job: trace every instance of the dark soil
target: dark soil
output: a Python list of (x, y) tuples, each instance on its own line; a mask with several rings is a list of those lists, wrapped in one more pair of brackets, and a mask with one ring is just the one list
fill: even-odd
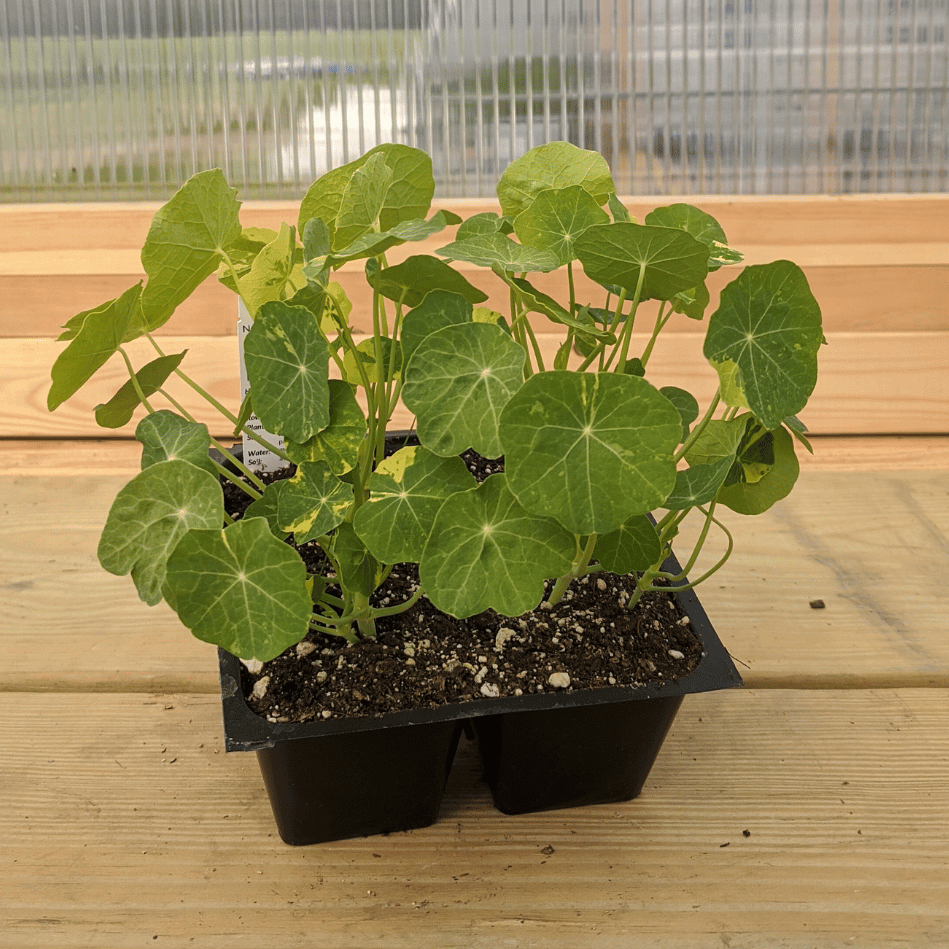
[[(408, 612), (377, 620), (377, 640), (355, 643), (316, 632), (255, 672), (244, 669), (244, 691), (252, 710), (271, 721), (294, 722), (333, 717), (378, 716), (400, 710), (426, 708), (491, 697), (671, 682), (691, 672), (702, 658), (702, 646), (671, 594), (648, 593), (632, 611), (625, 608), (636, 579), (603, 572), (588, 575), (573, 584), (560, 604), (511, 618), (490, 611), (461, 621), (436, 610), (424, 596)], [(377, 605), (391, 605), (407, 599), (418, 587), (415, 565), (398, 565), (373, 599)], [(238, 517), (246, 505), (246, 495), (225, 482), (225, 498), (229, 513)], [(503, 462), (465, 456), (477, 478), (503, 468)], [(317, 544), (311, 543), (298, 548), (311, 572), (319, 571), (323, 560)], [(288, 477), (293, 471), (289, 469), (269, 477)]]

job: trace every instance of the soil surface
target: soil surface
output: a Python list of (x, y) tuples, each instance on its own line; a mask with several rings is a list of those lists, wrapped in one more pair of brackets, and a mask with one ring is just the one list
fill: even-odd
[[(296, 722), (337, 717), (379, 716), (396, 711), (425, 708), (492, 697), (671, 682), (691, 672), (702, 658), (702, 646), (674, 598), (667, 593), (648, 593), (631, 611), (625, 608), (636, 578), (603, 572), (592, 573), (574, 582), (561, 603), (512, 618), (489, 611), (460, 621), (437, 610), (424, 596), (407, 612), (377, 620), (377, 640), (351, 644), (340, 638), (316, 632), (253, 672), (243, 666), (243, 689), (251, 709), (273, 722)], [(405, 600), (417, 590), (418, 577), (415, 565), (397, 565), (372, 600), (381, 607)], [(464, 456), (476, 478), (504, 469), (502, 460), (487, 461), (474, 454)], [(239, 517), (249, 498), (225, 481), (225, 503), (232, 516)], [(318, 545), (311, 543), (298, 547), (310, 572), (320, 571), (323, 560)], [(292, 468), (267, 476), (267, 481), (293, 474)]]

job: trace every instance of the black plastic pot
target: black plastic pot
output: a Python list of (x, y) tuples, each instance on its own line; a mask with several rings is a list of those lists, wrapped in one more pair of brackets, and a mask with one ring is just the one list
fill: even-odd
[[(693, 591), (675, 593), (703, 645), (704, 656), (695, 670), (678, 681), (635, 688), (608, 688), (478, 700), (447, 705), (437, 709), (398, 712), (381, 717), (301, 723), (270, 723), (251, 712), (241, 691), (241, 662), (223, 650), (219, 652), (226, 751), (256, 751), (281, 838), (289, 844), (307, 844), (427, 826), (435, 821), (461, 730), (469, 719), (474, 730), (496, 807), (509, 814), (628, 800), (640, 792), (684, 695), (741, 686), (741, 678)], [(671, 556), (665, 569), (678, 573), (679, 565)]]

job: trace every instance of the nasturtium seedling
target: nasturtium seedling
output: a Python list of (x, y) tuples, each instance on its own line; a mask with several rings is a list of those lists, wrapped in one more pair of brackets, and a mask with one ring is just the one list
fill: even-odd
[[(761, 513), (789, 493), (798, 475), (795, 440), (811, 450), (798, 415), (814, 388), (822, 333), (820, 312), (800, 268), (785, 260), (745, 268), (722, 290), (702, 350), (718, 375), (718, 389), (705, 401), (694, 398), (688, 379), (656, 389), (652, 353), (667, 323), (698, 327), (709, 305), (708, 274), (743, 260), (711, 214), (683, 202), (656, 207), (639, 224), (628, 214), (602, 155), (553, 141), (510, 162), (497, 183), (499, 210), (460, 217), (431, 207), (435, 186), (430, 156), (407, 145), (385, 143), (320, 177), (306, 192), (294, 223), (242, 228), (239, 198), (218, 169), (197, 174), (157, 213), (142, 251), (146, 282), (67, 321), (61, 339), (66, 345), (51, 369), (50, 410), (71, 398), (111, 359), (124, 361), (129, 378), (95, 413), (100, 425), (121, 432), (136, 423), (143, 468), (117, 495), (99, 543), (100, 563), (115, 574), (129, 573), (146, 604), (165, 600), (194, 634), (244, 658), (266, 661), (311, 634), (371, 640), (379, 623), (426, 597), (434, 607), (459, 618), (490, 609), (512, 617), (561, 600), (577, 579), (601, 570), (637, 575), (630, 608), (649, 591), (696, 582), (669, 567), (672, 545), (688, 534), (699, 539), (683, 563), (708, 577), (728, 558), (733, 540), (716, 513), (723, 505), (740, 514)], [(186, 372), (186, 353), (166, 353), (153, 333), (204, 280), (213, 275), (242, 301), (253, 321), (243, 345), (250, 392), (229, 409)], [(185, 410), (165, 386), (172, 374), (221, 415), (213, 421)], [(419, 584), (401, 599), (379, 589), (398, 564), (416, 565)], [(714, 530), (727, 541), (725, 554), (709, 568), (698, 559)], [(415, 420), (394, 446), (385, 434), (402, 408)], [(292, 468), (278, 480), (259, 468), (260, 457), (275, 457)], [(226, 433), (256, 446), (243, 458), (218, 440)], [(413, 241), (442, 247), (434, 254), (405, 254)], [(155, 350), (137, 365), (129, 343)], [(696, 532), (679, 531), (686, 517), (701, 521)]]

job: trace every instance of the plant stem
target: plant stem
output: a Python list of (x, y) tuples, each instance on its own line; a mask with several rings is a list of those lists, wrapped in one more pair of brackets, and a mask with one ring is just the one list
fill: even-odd
[(154, 410), (149, 403), (147, 398), (144, 393), (137, 378), (134, 368), (128, 356), (123, 348), (119, 345), (118, 350), (124, 360), (128, 369), (132, 385), (140, 401), (145, 407), (149, 414), (154, 414)]
[(525, 316), (523, 320), (523, 327), (526, 336), (529, 340), (534, 353), (538, 372), (544, 372), (545, 368), (542, 353), (532, 327), (530, 324), (529, 319)]
[(629, 316), (624, 324), (618, 347), (614, 349), (606, 363), (605, 370), (609, 370), (610, 366), (618, 351), (620, 356), (614, 371), (619, 372), (624, 372), (630, 346), (631, 338), (643, 286), (646, 269), (642, 264), (640, 270)]
[(719, 387), (705, 414), (697, 426), (695, 426), (689, 436), (677, 451), (673, 457), (674, 462), (678, 463), (688, 452), (701, 435), (711, 420), (721, 400), (721, 388)]
[(557, 605), (562, 599), (570, 584), (578, 577), (586, 572), (595, 548), (598, 535), (594, 533), (589, 536), (585, 545), (581, 549), (580, 538), (577, 538), (577, 554), (569, 572), (559, 578), (552, 589), (547, 601), (552, 606)]
[(663, 317), (663, 311), (667, 301), (662, 301), (659, 308), (656, 321), (652, 335), (646, 346), (640, 359), (643, 366), (646, 366), (651, 355), (652, 351), (661, 331), (671, 317), (672, 311), (670, 310), (669, 314)]

